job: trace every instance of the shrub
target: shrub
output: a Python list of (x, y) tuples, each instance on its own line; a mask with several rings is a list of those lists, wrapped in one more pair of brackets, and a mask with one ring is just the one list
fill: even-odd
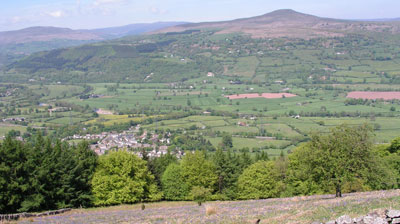
[(212, 191), (211, 189), (200, 186), (194, 186), (191, 191), (190, 193), (192, 200), (196, 201), (197, 202), (200, 207), (202, 203), (206, 201), (211, 197), (211, 193)]

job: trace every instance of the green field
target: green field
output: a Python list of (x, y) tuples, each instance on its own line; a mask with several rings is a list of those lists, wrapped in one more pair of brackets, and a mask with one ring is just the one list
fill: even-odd
[[(40, 127), (52, 134), (65, 137), (74, 133), (90, 133), (117, 130), (140, 123), (143, 128), (171, 130), (195, 136), (204, 135), (214, 146), (218, 146), (224, 132), (233, 135), (235, 149), (246, 147), (270, 150), (269, 154), (276, 154), (283, 150), (287, 151), (308, 139), (313, 132), (328, 132), (330, 128), (343, 123), (354, 125), (369, 123), (375, 131), (375, 142), (386, 143), (399, 135), (400, 100), (352, 101), (346, 98), (347, 93), (353, 91), (400, 91), (400, 37), (390, 34), (383, 36), (362, 33), (333, 38), (315, 38), (308, 40), (286, 38), (256, 39), (238, 33), (230, 34), (218, 34), (211, 30), (195, 34), (153, 35), (112, 41), (57, 51), (57, 57), (50, 58), (49, 52), (40, 53), (14, 64), (13, 69), (0, 73), (0, 93), (12, 93), (0, 98), (0, 113), (3, 118), (24, 117), (26, 122), (6, 122), (0, 128), (0, 133), (4, 134), (13, 128), (11, 124), (23, 132), (28, 128)], [(230, 95), (252, 93), (283, 93), (296, 93), (297, 97), (272, 99), (257, 98), (229, 100), (226, 96)], [(97, 109), (108, 111), (113, 115), (96, 114)], [(66, 111), (49, 113), (48, 109), (62, 108)], [(54, 68), (54, 64), (59, 64), (59, 68)], [(130, 47), (123, 47), (127, 42)]]
[[(222, 133), (232, 134), (235, 148), (240, 149), (246, 147), (251, 148), (266, 149), (270, 155), (278, 155), (282, 149), (286, 151), (308, 138), (311, 132), (328, 132), (330, 128), (343, 123), (354, 125), (369, 123), (375, 130), (375, 140), (379, 143), (386, 143), (397, 137), (400, 125), (400, 105), (398, 101), (378, 101), (355, 105), (347, 105), (346, 92), (376, 89), (400, 89), (400, 85), (392, 85), (384, 84), (330, 85), (324, 84), (300, 86), (293, 84), (275, 84), (266, 86), (253, 84), (232, 84), (225, 78), (207, 77), (203, 79), (192, 79), (175, 86), (163, 83), (133, 84), (106, 83), (90, 84), (91, 89), (90, 93), (99, 94), (99, 98), (80, 99), (79, 93), (85, 91), (81, 85), (42, 85), (22, 86), (20, 95), (2, 98), (3, 106), (3, 113), (14, 108), (14, 115), (5, 115), (5, 117), (26, 117), (27, 123), (21, 125), (7, 124), (0, 126), (0, 134), (5, 135), (8, 131), (15, 129), (25, 133), (27, 127), (40, 127), (51, 128), (50, 133), (60, 127), (67, 126), (71, 127), (80, 126), (96, 127), (100, 125), (107, 127), (131, 122), (138, 123), (144, 123), (143, 128), (150, 129), (179, 130), (192, 130), (191, 135), (204, 135), (216, 147), (220, 142)], [(261, 98), (229, 100), (224, 96), (233, 94), (250, 93), (278, 92), (283, 89), (298, 96), (290, 98), (268, 99)], [(30, 94), (39, 99), (38, 102), (47, 103), (43, 106), (31, 104), (24, 97)], [(180, 118), (168, 118), (171, 113), (183, 113), (191, 111), (197, 115), (184, 116)], [(93, 117), (95, 108), (114, 112), (114, 115), (101, 115)], [(68, 111), (48, 113), (47, 108), (65, 107)], [(346, 72), (342, 74), (361, 76), (366, 73), (352, 72)], [(268, 137), (267, 141), (259, 137)], [(219, 113), (211, 116), (210, 112)], [(65, 93), (69, 88), (71, 92)], [(293, 117), (299, 115), (298, 119)]]

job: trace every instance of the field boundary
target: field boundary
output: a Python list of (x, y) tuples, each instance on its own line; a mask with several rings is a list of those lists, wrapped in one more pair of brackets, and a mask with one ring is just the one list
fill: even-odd
[(66, 208), (64, 209), (55, 210), (51, 211), (48, 211), (40, 213), (24, 213), (10, 214), (6, 214), (0, 215), (0, 221), (1, 223), (5, 221), (17, 220), (20, 218), (38, 217), (54, 215), (61, 214), (73, 210), (70, 208)]

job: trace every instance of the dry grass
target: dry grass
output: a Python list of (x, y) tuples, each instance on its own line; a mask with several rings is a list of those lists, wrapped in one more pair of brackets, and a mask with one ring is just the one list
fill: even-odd
[[(194, 202), (168, 202), (148, 203), (145, 210), (141, 210), (141, 204), (116, 206), (104, 208), (76, 209), (71, 212), (54, 216), (50, 216), (38, 218), (34, 218), (34, 223), (150, 223), (225, 223), (229, 224), (244, 223), (254, 223), (254, 220), (260, 219), (262, 223), (282, 224), (283, 223), (311, 223), (315, 221), (324, 222), (335, 219), (343, 215), (348, 215), (353, 218), (365, 215), (371, 212), (381, 213), (386, 209), (395, 209), (400, 210), (400, 190), (392, 190), (390, 191), (381, 191), (357, 193), (345, 194), (343, 198), (335, 198), (334, 195), (322, 195), (287, 198), (279, 198), (260, 200), (236, 201), (224, 201), (208, 202), (203, 206), (199, 206)], [(31, 223), (30, 219), (20, 220), (21, 223)]]
[(216, 214), (218, 210), (216, 206), (210, 205), (205, 205), (206, 216), (207, 215), (212, 215)]

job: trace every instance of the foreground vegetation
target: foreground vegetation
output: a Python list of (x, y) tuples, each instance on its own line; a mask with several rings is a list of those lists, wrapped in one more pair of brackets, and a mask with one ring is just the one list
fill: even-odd
[(73, 147), (59, 141), (53, 143), (48, 137), (45, 141), (39, 133), (34, 142), (23, 142), (13, 139), (10, 134), (0, 146), (0, 179), (1, 183), (0, 208), (1, 213), (7, 213), (84, 206), (103, 206), (164, 200), (195, 200), (199, 205), (210, 200), (228, 200), (259, 199), (303, 195), (326, 194), (336, 193), (336, 197), (342, 197), (341, 193), (399, 188), (400, 171), (398, 165), (400, 148), (399, 139), (394, 139), (390, 145), (373, 145), (372, 129), (366, 125), (353, 127), (346, 125), (341, 125), (332, 129), (329, 134), (314, 134), (310, 141), (297, 148), (287, 157), (283, 155), (270, 161), (267, 154), (259, 153), (253, 159), (246, 150), (239, 154), (231, 152), (232, 140), (231, 135), (225, 135), (217, 151), (211, 154), (204, 150), (187, 151), (181, 159), (169, 153), (159, 157), (149, 158), (144, 150), (141, 158), (125, 150), (114, 151), (102, 156), (98, 159), (85, 142)]
[(275, 224), (288, 223), (311, 223), (315, 221), (322, 222), (333, 220), (343, 215), (349, 215), (354, 218), (363, 216), (371, 212), (383, 213), (385, 209), (400, 209), (400, 193), (397, 189), (390, 191), (380, 191), (346, 194), (341, 198), (334, 198), (334, 195), (327, 195), (273, 199), (223, 202), (208, 202), (200, 207), (196, 204), (192, 202), (168, 202), (146, 203), (146, 209), (141, 211), (141, 205), (124, 205), (101, 208), (79, 209), (60, 215), (22, 220), (18, 223), (54, 223), (58, 222), (65, 223), (167, 223), (249, 223), (247, 224), (255, 223), (255, 220), (261, 219), (261, 223), (271, 223)]

